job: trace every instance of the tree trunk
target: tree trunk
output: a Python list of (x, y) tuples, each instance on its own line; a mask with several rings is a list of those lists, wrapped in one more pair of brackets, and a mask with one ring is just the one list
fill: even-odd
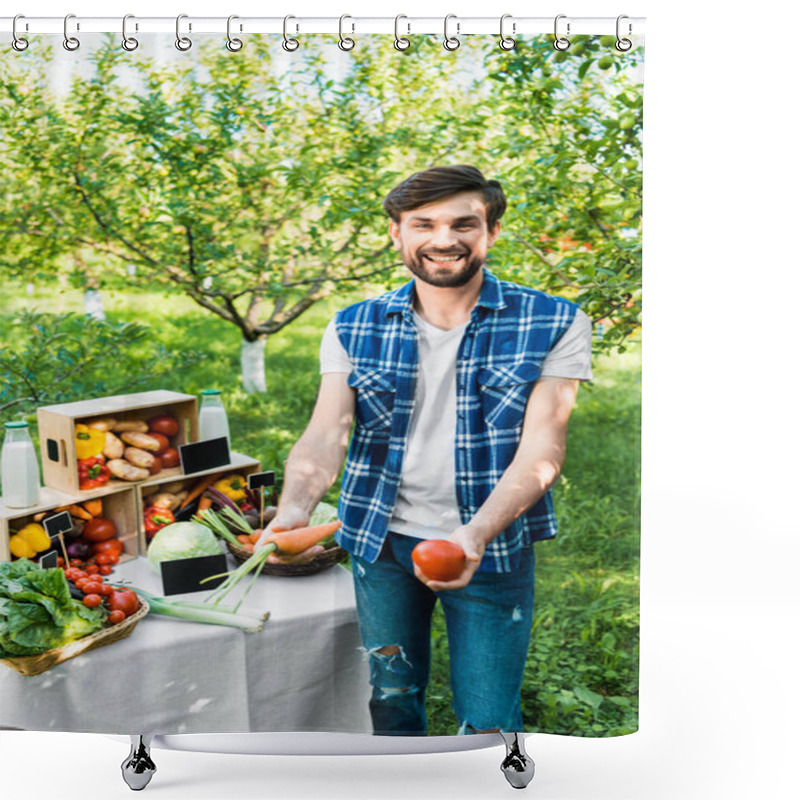
[(266, 337), (261, 337), (252, 343), (243, 337), (241, 348), (241, 371), (244, 390), (249, 393), (266, 393), (266, 385), (264, 354), (266, 341)]

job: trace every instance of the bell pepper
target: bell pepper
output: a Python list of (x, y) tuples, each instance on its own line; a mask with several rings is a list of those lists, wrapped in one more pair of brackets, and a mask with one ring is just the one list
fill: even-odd
[(98, 488), (107, 484), (110, 478), (110, 471), (100, 456), (83, 459), (78, 461), (79, 490), (88, 490)]
[(246, 498), (247, 486), (246, 478), (237, 474), (233, 474), (219, 480), (213, 484), (213, 488), (220, 492), (231, 500), (236, 503)]
[(105, 432), (100, 430), (90, 429), (86, 424), (77, 424), (75, 427), (76, 456), (78, 460), (88, 459), (98, 455), (102, 452), (105, 446), (106, 438)]
[(23, 528), (10, 538), (9, 543), (10, 552), (15, 556), (19, 558), (32, 558), (38, 553), (51, 549), (51, 541), (44, 528), (40, 525), (36, 523), (30, 523)]
[(145, 531), (148, 537), (152, 537), (156, 532), (170, 524), (175, 522), (175, 517), (171, 510), (160, 506), (150, 506), (144, 509), (144, 517)]

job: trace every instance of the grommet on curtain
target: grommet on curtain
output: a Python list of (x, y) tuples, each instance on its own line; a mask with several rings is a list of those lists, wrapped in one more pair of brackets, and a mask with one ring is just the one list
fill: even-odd
[(75, 37), (69, 35), (68, 30), (68, 20), (77, 16), (74, 14), (67, 14), (64, 19), (64, 35), (63, 48), (69, 51), (74, 51), (78, 49), (80, 45), (80, 41)]
[(26, 18), (23, 15), (19, 14), (14, 16), (12, 24), (12, 48), (18, 52), (24, 52), (30, 44), (27, 38), (17, 36), (17, 20)]
[[(449, 36), (448, 31), (449, 19), (457, 19), (456, 14), (448, 14), (444, 20), (444, 34), (443, 47), (449, 51), (454, 51), (460, 47), (460, 40), (456, 37)], [(460, 23), (456, 22), (456, 33), (460, 32)]]
[(241, 50), (243, 46), (243, 40), (231, 36), (231, 24), (233, 19), (239, 19), (238, 15), (232, 15), (228, 17), (226, 35), (226, 48), (232, 52), (237, 52)]
[[(399, 36), (399, 19), (407, 19), (407, 15), (399, 15), (395, 17), (394, 34), (395, 35), (394, 46), (398, 51), (403, 51), (409, 48), (411, 45), (410, 39)], [(407, 32), (410, 33), (410, 23), (407, 23)]]
[(288, 21), (297, 18), (291, 15), (284, 16), (283, 31), (283, 37), (282, 46), (285, 51), (289, 52), (293, 52), (298, 49), (299, 43), (296, 38), (288, 37), (287, 32)]
[[(353, 49), (355, 45), (355, 41), (350, 37), (345, 37), (343, 34), (343, 23), (345, 19), (352, 19), (351, 15), (342, 15), (339, 19), (339, 40), (338, 45), (341, 50), (345, 51), (349, 51)], [(354, 23), (351, 23), (353, 33), (354, 31)]]
[[(192, 46), (192, 40), (188, 37), (181, 35), (180, 28), (180, 23), (182, 19), (188, 18), (188, 14), (179, 14), (176, 19), (176, 33), (175, 48), (183, 52), (190, 50)], [(189, 25), (189, 30), (191, 33), (191, 22)]]
[[(617, 18), (616, 25), (616, 36), (617, 40), (615, 45), (618, 50), (622, 52), (628, 52), (632, 47), (632, 41), (628, 38), (622, 38), (620, 34), (621, 24), (621, 20), (626, 19), (630, 19), (625, 15), (621, 15)], [(628, 26), (628, 35), (630, 36), (632, 32), (632, 25), (629, 21)]]
[[(514, 49), (516, 44), (515, 39), (511, 36), (505, 36), (504, 31), (504, 24), (506, 19), (512, 19), (512, 14), (505, 14), (501, 16), (500, 23), (500, 40), (499, 45), (501, 49), (508, 51)], [(512, 22), (512, 33), (516, 33), (516, 26), (515, 22)]]
[(128, 14), (123, 17), (122, 30), (122, 40), (121, 44), (122, 48), (129, 52), (131, 52), (137, 49), (139, 45), (137, 38), (127, 36), (127, 21), (134, 18), (133, 14)]
[[(567, 38), (559, 36), (558, 25), (560, 19), (566, 19), (566, 15), (560, 14), (555, 17), (554, 26), (554, 35), (555, 39), (554, 44), (554, 48), (559, 51), (564, 51), (568, 49), (571, 44)], [(570, 35), (570, 24), (568, 21), (566, 33)]]

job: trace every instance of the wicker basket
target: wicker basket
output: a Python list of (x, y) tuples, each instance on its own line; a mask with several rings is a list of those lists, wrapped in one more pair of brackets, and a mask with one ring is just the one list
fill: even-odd
[[(311, 561), (297, 564), (275, 564), (266, 562), (262, 570), (262, 574), (291, 577), (315, 574), (331, 567), (346, 558), (347, 551), (338, 546), (329, 548), (318, 554)], [(227, 542), (228, 548), (239, 563), (246, 561), (253, 553), (231, 542)]]
[(34, 656), (14, 657), (0, 659), (1, 663), (26, 676), (31, 676), (40, 674), (67, 660), (93, 649), (124, 639), (130, 635), (138, 622), (148, 613), (149, 607), (145, 600), (139, 596), (140, 607), (134, 614), (128, 617), (122, 622), (70, 643), (59, 648), (55, 648)]

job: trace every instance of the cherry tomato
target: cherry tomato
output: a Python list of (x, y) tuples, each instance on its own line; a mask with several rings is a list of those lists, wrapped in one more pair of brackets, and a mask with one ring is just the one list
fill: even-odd
[(86, 584), (92, 582), (88, 578), (84, 577), (85, 578), (80, 578), (73, 583), (80, 592), (85, 592), (85, 588)]
[(180, 430), (180, 422), (174, 417), (166, 415), (160, 415), (147, 420), (149, 431), (149, 435), (156, 433), (169, 437), (177, 435)]
[(108, 622), (111, 624), (118, 624), (126, 619), (126, 614), (121, 610), (117, 609), (110, 612), (108, 616)]
[(79, 559), (75, 558), (77, 559), (70, 559), (70, 565), (72, 566), (79, 567), (83, 565), (83, 560)]
[(63, 557), (58, 555), (57, 560), (57, 566), (62, 568), (65, 566), (65, 562)]
[(113, 570), (111, 564), (104, 564), (99, 567), (100, 575), (107, 576), (111, 574)]
[(85, 572), (90, 575), (96, 575), (99, 571), (99, 566), (93, 563), (89, 564), (85, 567)]
[(415, 546), (411, 553), (412, 559), (419, 568), (429, 579), (437, 581), (448, 581), (455, 580), (462, 572), (466, 558), (464, 551), (457, 543), (442, 539), (430, 539), (421, 542)]
[(99, 606), (102, 602), (102, 597), (98, 594), (92, 593), (86, 595), (83, 599), (83, 604), (89, 608), (95, 608)]
[(96, 556), (102, 554), (115, 554), (118, 556), (124, 552), (124, 544), (117, 538), (111, 538), (109, 539), (92, 544), (91, 549), (92, 553)]
[(106, 584), (102, 584), (98, 593), (102, 596), (105, 597), (109, 596), (113, 593), (114, 589), (110, 585)]
[(166, 469), (176, 467), (180, 464), (180, 458), (178, 450), (173, 447), (168, 447), (160, 456), (163, 467)]
[(121, 610), (128, 616), (136, 612), (139, 607), (139, 600), (136, 594), (132, 590), (126, 589), (115, 589), (108, 599), (108, 607), (110, 611)]
[(96, 594), (100, 592), (102, 585), (99, 581), (91, 580), (82, 581), (83, 587), (77, 587), (87, 595)]

